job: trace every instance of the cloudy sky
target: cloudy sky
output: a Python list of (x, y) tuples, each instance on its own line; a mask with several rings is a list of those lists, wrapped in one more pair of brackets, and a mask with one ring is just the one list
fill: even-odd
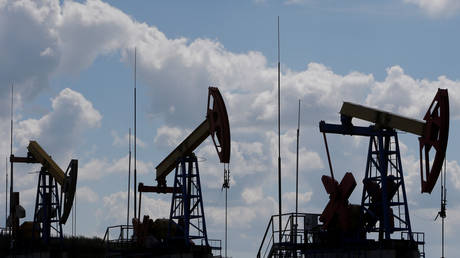
[[(339, 122), (338, 111), (343, 101), (352, 101), (421, 119), (438, 88), (449, 88), (451, 123), (447, 162), (448, 183), (447, 256), (460, 252), (458, 245), (460, 221), (453, 219), (460, 216), (460, 161), (456, 155), (460, 114), (460, 61), (458, 26), (460, 19), (460, 2), (456, 0), (321, 1), (317, 0), (175, 1), (64, 1), (0, 0), (0, 139), (0, 151), (5, 160), (9, 155), (10, 84), (14, 83), (14, 155), (25, 156), (28, 140), (37, 140), (62, 168), (66, 168), (71, 158), (79, 159), (79, 176), (77, 198), (77, 234), (102, 237), (106, 227), (126, 222), (128, 154), (128, 129), (133, 127), (133, 80), (134, 48), (137, 47), (138, 103), (138, 181), (154, 185), (155, 167), (184, 137), (205, 119), (207, 86), (218, 86), (226, 102), (232, 134), (231, 185), (229, 192), (229, 256), (254, 258), (270, 216), (277, 212), (277, 37), (276, 33), (277, 15), (281, 20), (281, 132), (283, 179), (283, 212), (293, 211), (295, 206), (295, 155), (298, 99), (302, 100), (301, 115), (299, 187), (299, 207), (302, 212), (321, 212), (329, 199), (320, 182), (321, 175), (328, 174), (326, 155), (318, 126), (320, 120)], [(401, 133), (400, 141), (413, 231), (425, 231), (427, 258), (440, 255), (440, 221), (433, 221), (439, 209), (439, 184), (431, 195), (420, 194), (420, 184), (417, 136)], [(200, 166), (209, 238), (224, 239), (224, 195), (221, 191), (223, 168), (209, 139), (196, 152), (202, 159)], [(359, 183), (364, 175), (368, 139), (348, 136), (328, 136), (336, 176), (341, 178), (346, 171), (352, 171)], [(37, 166), (15, 165), (15, 188), (21, 192), (21, 202), (26, 209), (28, 221), (32, 219), (37, 180)], [(170, 195), (147, 195), (144, 200), (143, 213), (155, 218), (169, 216)], [(359, 204), (362, 187), (358, 185), (350, 200)], [(0, 186), (0, 208), (5, 206), (4, 186)], [(4, 213), (0, 212), (0, 221), (4, 221)]]

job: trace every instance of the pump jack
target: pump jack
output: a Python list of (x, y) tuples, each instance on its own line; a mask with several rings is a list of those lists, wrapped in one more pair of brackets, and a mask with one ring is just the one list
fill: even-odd
[[(221, 163), (228, 164), (230, 159), (230, 130), (227, 112), (222, 96), (217, 87), (209, 87), (207, 111), (205, 120), (162, 161), (156, 168), (156, 176), (157, 186), (147, 186), (142, 183), (138, 185), (139, 195), (139, 212), (141, 205), (141, 199), (142, 193), (150, 192), (153, 193), (172, 193), (172, 197), (168, 230), (168, 241), (176, 241), (182, 242), (185, 246), (189, 246), (193, 241), (204, 241), (205, 246), (209, 246), (204, 213), (200, 179), (197, 158), (193, 152), (208, 136), (211, 136)], [(133, 219), (134, 230), (137, 236), (138, 242), (142, 242), (145, 237), (146, 227), (145, 223), (148, 222), (148, 216), (144, 216), (144, 224), (137, 219)], [(175, 168), (174, 186), (167, 186), (166, 181), (166, 176), (170, 174)]]
[[(319, 122), (319, 129), (323, 134), (331, 175), (323, 175), (321, 180), (329, 196), (329, 201), (321, 214), (290, 213), (282, 216), (289, 216), (284, 231), (278, 232), (272, 224), (277, 215), (272, 216), (256, 257), (417, 257), (424, 257), (424, 247), (420, 250), (418, 246), (424, 245), (424, 233), (412, 231), (402, 168), (397, 130), (417, 135), (419, 140), (420, 155), (421, 193), (431, 193), (438, 179), (446, 153), (449, 129), (449, 104), (447, 89), (439, 89), (422, 121), (401, 116), (384, 111), (347, 102), (344, 102), (340, 112), (341, 124), (330, 124), (323, 121)], [(348, 200), (357, 184), (353, 174), (349, 172), (345, 173), (340, 183), (334, 177), (326, 136), (327, 133), (346, 135), (369, 136), (368, 153), (362, 192), (361, 205), (350, 204)], [(369, 126), (356, 126), (352, 124), (353, 117), (373, 123)], [(297, 222), (294, 227), (292, 218), (304, 218), (298, 230)], [(368, 238), (366, 233), (377, 233), (379, 238)], [(441, 206), (440, 216), (445, 216), (445, 207)], [(276, 234), (281, 235), (282, 240), (277, 242)], [(394, 233), (400, 233), (400, 238), (395, 237)]]
[[(391, 234), (396, 231), (406, 232), (412, 241), (412, 231), (410, 221), (397, 133), (395, 129), (418, 135), (420, 152), (421, 193), (431, 193), (435, 185), (441, 171), (446, 152), (449, 127), (449, 106), (447, 89), (439, 89), (422, 121), (404, 117), (384, 111), (347, 102), (344, 102), (340, 111), (342, 124), (328, 124), (321, 120), (319, 127), (321, 132), (348, 135), (368, 136), (370, 139), (361, 205), (364, 227), (365, 232), (379, 232), (379, 239), (391, 239)], [(321, 215), (320, 219), (327, 226), (335, 217), (344, 220), (342, 225), (348, 225), (346, 209), (336, 209), (337, 205), (343, 208), (354, 187), (348, 187), (349, 193), (345, 198), (337, 199), (336, 195), (343, 196), (338, 191), (337, 182), (333, 177), (323, 176), (322, 181), (331, 198), (330, 202)], [(353, 117), (374, 123), (371, 127), (354, 126), (351, 122)], [(351, 173), (347, 173), (340, 185), (355, 185), (354, 178)], [(430, 153), (434, 149), (434, 160), (430, 164)], [(400, 213), (395, 214), (393, 208)]]
[[(48, 243), (54, 237), (51, 230), (54, 230), (58, 239), (63, 239), (62, 225), (66, 223), (73, 205), (76, 188), (78, 169), (78, 160), (72, 158), (65, 173), (42, 148), (36, 141), (30, 141), (28, 148), (28, 152), (26, 157), (16, 157), (11, 154), (10, 163), (40, 163), (42, 166), (40, 170), (39, 175), (32, 233), (33, 238), (39, 237), (44, 243)], [(19, 220), (15, 214), (15, 210), (10, 210), (10, 217), (15, 219), (13, 226), (13, 236), (16, 237), (19, 224)], [(59, 194), (57, 187), (58, 183), (61, 186)]]

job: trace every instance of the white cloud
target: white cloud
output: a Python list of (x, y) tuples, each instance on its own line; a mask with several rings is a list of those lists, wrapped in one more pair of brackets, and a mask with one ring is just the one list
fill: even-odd
[(309, 0), (286, 0), (284, 3), (287, 5), (300, 5), (305, 4), (311, 1)]
[[(119, 136), (118, 132), (117, 132), (114, 130), (111, 131), (111, 135), (113, 138), (112, 146), (124, 147), (128, 147), (129, 145), (129, 133), (127, 133), (123, 136)], [(146, 143), (137, 137), (136, 138), (136, 145), (142, 148), (144, 148), (146, 147)], [(133, 150), (134, 142), (134, 136), (132, 132), (131, 137), (131, 147)]]
[(78, 140), (83, 132), (88, 129), (100, 126), (100, 122), (102, 118), (100, 114), (86, 98), (81, 94), (73, 90), (66, 88), (61, 91), (58, 96), (52, 99), (52, 111), (45, 115), (39, 119), (27, 119), (18, 122), (15, 131), (15, 139), (19, 140), (20, 146), (26, 146), (30, 140), (36, 140), (45, 150), (59, 161), (63, 160), (64, 158), (68, 159), (70, 154), (81, 141)]
[[(84, 164), (79, 170), (79, 180), (96, 180), (104, 177), (111, 174), (121, 173), (125, 173), (128, 169), (128, 164), (129, 154), (121, 158), (112, 160), (104, 159), (92, 159)], [(144, 162), (140, 160), (137, 160), (136, 168), (138, 174), (145, 174), (154, 171), (154, 167), (153, 163), (149, 162)], [(133, 169), (133, 162), (132, 165), (131, 169)]]
[(161, 126), (161, 127), (157, 129), (157, 133), (154, 139), (154, 143), (158, 146), (168, 148), (173, 148), (177, 146), (181, 141), (185, 139), (190, 130), (186, 130), (176, 127)]
[[(84, 3), (65, 1), (61, 7), (57, 1), (8, 1), (0, 10), (0, 39), (8, 62), (0, 63), (0, 83), (7, 86), (11, 80), (17, 84), (15, 100), (18, 106), (47, 87), (49, 78), (57, 74), (75, 74), (89, 67), (98, 56), (121, 53), (121, 61), (128, 64), (133, 60), (132, 51), (135, 45), (138, 51), (138, 76), (147, 90), (144, 94), (150, 97), (150, 114), (164, 124), (157, 131), (154, 144), (168, 149), (177, 145), (189, 131), (205, 119), (207, 85), (219, 86), (226, 102), (232, 133), (232, 162), (231, 167), (232, 189), (241, 190), (229, 208), (230, 225), (238, 229), (244, 238), (253, 240), (272, 214), (276, 212), (277, 202), (272, 198), (274, 194), (273, 185), (277, 163), (277, 140), (275, 127), (277, 115), (277, 101), (276, 68), (269, 64), (262, 53), (254, 51), (235, 53), (228, 50), (218, 41), (200, 38), (192, 40), (183, 38), (171, 39), (156, 27), (134, 21), (131, 17), (101, 1), (90, 0)], [(283, 67), (281, 96), (282, 122), (282, 158), (286, 181), (292, 181), (295, 169), (295, 119), (288, 120), (297, 110), (297, 98), (302, 100), (302, 126), (306, 126), (311, 145), (300, 146), (300, 166), (304, 180), (312, 189), (302, 190), (299, 197), (302, 203), (321, 202), (322, 198), (312, 198), (313, 194), (326, 196), (319, 179), (318, 172), (325, 169), (319, 151), (323, 152), (315, 140), (318, 120), (339, 121), (338, 111), (343, 100), (362, 103), (417, 118), (423, 115), (438, 88), (449, 88), (451, 99), (451, 116), (460, 119), (460, 82), (441, 76), (434, 80), (412, 78), (399, 66), (388, 67), (386, 78), (379, 82), (373, 75), (356, 71), (341, 75), (323, 64), (310, 62), (304, 70), (293, 71)], [(81, 94), (66, 88), (53, 101), (53, 111), (39, 119), (28, 119), (18, 122), (17, 137), (23, 146), (31, 138), (38, 138), (49, 153), (65, 153), (84, 130), (99, 126), (102, 116)], [(114, 221), (124, 222), (125, 216), (120, 211), (125, 210), (126, 193), (120, 192), (96, 199), (89, 189), (82, 188), (84, 199), (101, 207), (98, 212), (101, 225), (108, 226)], [(109, 175), (126, 171), (128, 162), (127, 156), (119, 158), (95, 158), (81, 164), (79, 180), (95, 181)], [(208, 160), (199, 164), (205, 188), (220, 188), (222, 181), (222, 165), (218, 163), (214, 147), (208, 139), (198, 150), (198, 155)], [(156, 197), (144, 197), (145, 212), (153, 217), (168, 217), (170, 202)], [(8, 132), (9, 88), (4, 86), (0, 90), (1, 132)], [(407, 185), (409, 190), (419, 188), (417, 158), (409, 156)], [(211, 205), (205, 208), (210, 222), (216, 225), (223, 225), (223, 207)], [(356, 140), (353, 145), (347, 145), (334, 149), (338, 153), (352, 153), (363, 144)], [(452, 167), (452, 181), (458, 190), (460, 183), (457, 163), (449, 163)], [(152, 163), (138, 161), (140, 173), (152, 172), (154, 167)], [(113, 145), (126, 144), (126, 136), (115, 135)], [(285, 191), (285, 202), (292, 208), (293, 192)], [(0, 148), (7, 151), (8, 143), (1, 142)], [(17, 60), (15, 56), (28, 56), (26, 61)]]
[(457, 161), (455, 160), (451, 160), (453, 161), (447, 161), (447, 169), (446, 171), (447, 177), (449, 180), (457, 190), (460, 190), (460, 167)]
[[(291, 207), (295, 207), (295, 201), (296, 193), (294, 192), (287, 192), (283, 194), (283, 203), (287, 206), (293, 208)], [(304, 204), (308, 203), (311, 199), (312, 195), (312, 192), (308, 192), (309, 191), (302, 193), (303, 192), (299, 192), (298, 196), (298, 200), (299, 204)]]
[(242, 197), (246, 203), (250, 205), (261, 200), (262, 200), (263, 196), (262, 188), (261, 187), (257, 187), (253, 186), (255, 187), (246, 188), (241, 194)]
[(443, 17), (452, 15), (456, 13), (460, 10), (460, 2), (457, 0), (404, 0), (405, 3), (413, 4), (419, 7), (420, 8), (429, 15), (433, 17)]
[[(126, 213), (121, 211), (126, 211), (127, 199), (127, 192), (116, 192), (103, 197), (102, 200), (102, 205), (96, 212), (100, 224), (105, 226), (108, 225), (112, 225), (124, 223), (126, 222)], [(158, 195), (154, 195), (154, 197), (144, 194), (142, 197), (141, 209), (142, 207), (141, 215), (149, 215), (150, 218), (154, 220), (158, 218), (168, 218), (169, 216), (170, 202), (164, 200)], [(134, 194), (130, 197), (133, 198)]]
[(90, 203), (94, 203), (98, 201), (99, 199), (99, 195), (94, 191), (90, 188), (86, 186), (82, 186), (84, 187), (78, 187), (76, 192), (78, 196), (78, 201), (81, 202), (81, 201)]
[[(269, 221), (269, 217), (274, 214), (277, 206), (277, 202), (273, 198), (269, 197), (266, 197), (262, 199), (249, 205), (245, 205), (241, 206), (237, 205), (234, 205), (228, 208), (228, 223), (229, 227), (233, 230), (238, 229), (243, 229), (247, 232), (250, 232), (250, 229), (254, 227), (254, 223), (258, 223), (262, 222), (264, 224)], [(206, 217), (207, 220), (214, 225), (223, 225), (225, 222), (225, 209), (222, 207), (210, 206), (205, 207)]]

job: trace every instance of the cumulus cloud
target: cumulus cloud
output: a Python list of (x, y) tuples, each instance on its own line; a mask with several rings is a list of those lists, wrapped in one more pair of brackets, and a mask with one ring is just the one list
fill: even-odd
[(47, 152), (51, 153), (59, 160), (69, 155), (70, 153), (79, 142), (79, 137), (87, 129), (100, 126), (100, 122), (102, 117), (98, 111), (93, 107), (92, 103), (85, 98), (82, 94), (73, 90), (66, 88), (61, 91), (56, 97), (52, 99), (52, 111), (38, 119), (28, 119), (19, 121), (15, 130), (15, 137), (21, 146), (26, 146), (30, 140), (37, 140)]
[(76, 191), (76, 193), (78, 196), (79, 203), (81, 201), (82, 201), (90, 203), (94, 203), (98, 201), (99, 200), (99, 196), (98, 193), (97, 193), (90, 188), (86, 186), (82, 186), (84, 187), (78, 187)]
[[(146, 89), (145, 95), (149, 98), (149, 114), (163, 124), (157, 130), (154, 142), (156, 146), (171, 149), (205, 118), (208, 86), (218, 86), (224, 97), (230, 118), (232, 137), (231, 177), (233, 189), (239, 193), (229, 208), (230, 225), (242, 231), (240, 236), (253, 241), (258, 238), (249, 230), (263, 231), (265, 222), (276, 210), (277, 203), (273, 198), (277, 164), (277, 139), (276, 135), (277, 103), (276, 67), (270, 64), (262, 53), (255, 51), (236, 53), (227, 50), (221, 42), (208, 39), (169, 38), (156, 27), (135, 21), (128, 15), (102, 1), (90, 0), (83, 3), (66, 1), (60, 6), (58, 1), (45, 0), (39, 1), (1, 1), (0, 8), (0, 38), (7, 60), (0, 65), (0, 83), (5, 86), (14, 81), (16, 86), (15, 103), (20, 107), (25, 99), (32, 98), (48, 86), (49, 79), (56, 74), (62, 75), (75, 74), (89, 67), (98, 56), (120, 53), (122, 63), (129, 64), (133, 63), (133, 48), (138, 47), (138, 76)], [(303, 69), (297, 72), (284, 67), (281, 75), (282, 149), (283, 169), (287, 183), (292, 183), (295, 167), (296, 119), (289, 119), (297, 110), (297, 100), (302, 99), (302, 126), (306, 127), (308, 145), (300, 146), (300, 160), (301, 178), (310, 184), (308, 190), (302, 189), (300, 197), (301, 202), (323, 207), (327, 200), (318, 177), (325, 164), (318, 153), (322, 147), (317, 139), (317, 124), (319, 120), (339, 122), (338, 111), (343, 100), (361, 103), (416, 118), (421, 118), (438, 88), (448, 88), (451, 94), (451, 114), (453, 119), (460, 119), (460, 82), (441, 76), (434, 80), (414, 78), (397, 65), (389, 67), (383, 80), (376, 80), (373, 75), (355, 71), (341, 75), (323, 64), (311, 62)], [(26, 119), (18, 122), (16, 139), (24, 146), (30, 138), (36, 138), (51, 153), (63, 155), (83, 131), (100, 125), (102, 116), (79, 92), (65, 88), (52, 101), (52, 110), (39, 119)], [(93, 189), (82, 187), (83, 199), (103, 206), (98, 211), (100, 223), (106, 225), (124, 222), (124, 215), (118, 211), (125, 209), (126, 193), (120, 192), (94, 199)], [(98, 180), (111, 174), (126, 171), (128, 162), (126, 156), (121, 158), (103, 157), (91, 159), (80, 168), (80, 180)], [(207, 159), (200, 164), (205, 190), (221, 188), (223, 168), (218, 162), (214, 147), (208, 139), (197, 151), (198, 155)], [(166, 217), (170, 207), (169, 200), (146, 197), (144, 202), (145, 212), (154, 217)], [(0, 88), (0, 104), (1, 132), (7, 132), (9, 86)], [(355, 140), (336, 149), (336, 153), (351, 153), (341, 165), (348, 167), (364, 143)], [(409, 189), (418, 189), (417, 158), (409, 156), (405, 159), (409, 163), (407, 184)], [(206, 208), (209, 221), (215, 225), (223, 225), (223, 207), (211, 202)], [(451, 161), (452, 183), (459, 189), (458, 163)], [(154, 171), (154, 164), (138, 160), (139, 173)], [(114, 132), (113, 145), (126, 144), (127, 135), (121, 136)], [(285, 201), (292, 207), (293, 194), (291, 190), (285, 194)], [(427, 1), (406, 0), (410, 3), (429, 5)], [(27, 61), (18, 60), (15, 56), (27, 56)], [(1, 142), (0, 148), (5, 151), (8, 144)], [(216, 202), (212, 195), (204, 193), (210, 200)]]
[(415, 5), (422, 9), (425, 12), (432, 17), (443, 17), (452, 15), (456, 13), (460, 10), (460, 2), (456, 0), (404, 0), (405, 3), (407, 3)]
[[(102, 227), (106, 227), (108, 225), (118, 225), (126, 222), (126, 213), (119, 211), (126, 211), (127, 197), (127, 192), (115, 192), (103, 197), (102, 198), (102, 206), (96, 211), (96, 215)], [(141, 217), (145, 214), (150, 216), (154, 220), (158, 218), (168, 218), (169, 216), (170, 202), (165, 200), (161, 198), (157, 198), (159, 195), (153, 197), (146, 195), (142, 195), (142, 206)], [(134, 194), (130, 197), (133, 198)]]
[[(59, 62), (58, 36), (53, 28), (58, 21), (60, 9), (58, 1), (48, 1), (44, 0), (39, 2), (33, 1), (3, 1), (0, 7), (0, 40), (2, 47), (2, 60), (5, 60), (0, 65), (0, 81), (2, 86), (0, 90), (1, 103), (2, 107), (0, 112), (0, 116), (8, 115), (8, 103), (7, 99), (9, 90), (8, 86), (14, 83), (16, 95), (16, 102), (19, 103), (24, 99), (29, 100), (42, 90), (48, 86), (49, 79), (55, 70)], [(26, 56), (26, 59), (17, 57)]]
[(365, 101), (367, 105), (377, 107), (384, 110), (387, 110), (413, 118), (422, 119), (436, 93), (437, 88), (447, 88), (449, 91), (449, 97), (451, 117), (455, 119), (459, 119), (459, 113), (455, 111), (459, 108), (460, 99), (458, 95), (460, 81), (453, 81), (441, 75), (436, 81), (432, 81), (425, 79), (416, 79), (404, 73), (404, 70), (399, 66), (394, 66), (387, 69), (387, 75), (384, 81), (375, 83), (371, 89), (371, 91), (367, 96)]
[(176, 127), (162, 126), (161, 127), (157, 129), (157, 133), (154, 139), (154, 142), (157, 146), (171, 149), (175, 147), (189, 134), (190, 130), (187, 130)]
[(259, 187), (252, 187), (244, 189), (244, 190), (241, 194), (242, 197), (247, 204), (252, 204), (259, 201), (263, 198), (263, 194), (262, 189), (259, 185)]
[[(247, 130), (252, 126), (272, 126), (276, 117), (276, 68), (268, 65), (265, 56), (259, 52), (234, 53), (227, 50), (220, 42), (199, 38), (192, 41), (185, 38), (170, 39), (155, 27), (136, 22), (126, 14), (104, 2), (93, 0), (82, 3), (67, 1), (61, 6), (50, 0), (39, 5), (25, 0), (22, 5), (9, 3), (1, 10), (7, 14), (17, 9), (36, 20), (32, 22), (41, 26), (44, 35), (52, 34), (43, 43), (43, 47), (36, 51), (38, 57), (53, 55), (57, 61), (52, 70), (58, 70), (62, 73), (77, 72), (89, 66), (97, 56), (119, 52), (124, 63), (132, 63), (134, 45), (140, 54), (138, 58), (138, 76), (146, 85), (151, 98), (151, 114), (163, 117), (169, 127), (191, 127), (205, 118), (206, 87), (210, 85), (219, 86), (226, 100), (232, 126), (241, 126)], [(282, 73), (282, 108), (284, 117), (295, 109), (291, 98), (300, 98), (305, 105), (306, 111), (305, 116), (310, 117), (309, 122), (327, 118), (336, 113), (343, 100), (363, 102), (370, 93), (382, 99), (391, 99), (390, 93), (405, 90), (409, 87), (415, 86), (423, 90), (423, 101), (439, 87), (457, 88), (458, 82), (440, 76), (437, 81), (417, 80), (410, 77), (398, 66), (388, 68), (388, 77), (382, 82), (375, 81), (373, 75), (354, 72), (344, 75), (335, 74), (331, 69), (321, 64), (311, 62), (304, 71), (293, 71), (286, 69)], [(394, 110), (402, 109), (403, 113), (413, 114), (419, 105), (424, 102), (415, 96), (409, 101), (405, 100), (397, 106), (391, 106)], [(6, 27), (14, 27), (13, 21), (5, 20)], [(42, 72), (48, 76), (53, 72)], [(373, 106), (382, 102), (371, 102)], [(80, 38), (86, 38), (85, 42), (81, 42)], [(406, 81), (410, 86), (403, 85)]]
[[(79, 180), (96, 180), (104, 177), (114, 173), (124, 173), (128, 170), (128, 166), (129, 154), (123, 157), (118, 159), (92, 159), (85, 163), (79, 170)], [(150, 173), (154, 171), (154, 167), (153, 163), (149, 162), (144, 162), (140, 160), (137, 160), (137, 173), (142, 174)]]
[[(112, 146), (124, 147), (129, 146), (130, 136), (129, 138), (129, 133), (128, 133), (123, 136), (121, 136), (114, 130), (111, 131), (111, 135), (113, 138)], [(136, 145), (142, 148), (144, 148), (146, 147), (146, 143), (137, 137), (136, 138)], [(131, 134), (131, 146), (134, 146), (134, 136), (135, 135)]]
[(305, 4), (311, 1), (307, 0), (286, 0), (284, 3), (287, 5), (298, 5)]

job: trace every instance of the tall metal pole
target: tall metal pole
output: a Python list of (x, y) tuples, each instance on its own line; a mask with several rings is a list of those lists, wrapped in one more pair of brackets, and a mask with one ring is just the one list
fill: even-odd
[(77, 230), (76, 232), (77, 228), (77, 196), (78, 196), (77, 192), (75, 192), (74, 201), (75, 218), (74, 223), (74, 233), (76, 237), (77, 234)]
[(134, 69), (134, 218), (137, 218), (136, 210), (137, 206), (137, 178), (136, 159), (136, 61), (137, 63), (136, 56), (136, 47), (135, 49), (135, 53), (134, 58), (135, 56)]
[(74, 205), (73, 203), (73, 208), (71, 212), (71, 235), (74, 236)]
[(10, 121), (10, 155), (12, 155), (13, 137), (13, 94), (13, 85), (15, 84), (12, 84), (11, 87), (11, 106), (10, 113), (11, 111), (10, 118), (11, 118)]
[(296, 206), (295, 210), (296, 214), (296, 222), (295, 220), (296, 227), (296, 231), (297, 229), (297, 225), (298, 207), (298, 179), (299, 161), (299, 141), (300, 123), (300, 105), (301, 101), (299, 98), (298, 113), (298, 119), (297, 138), (296, 157)]
[(278, 188), (279, 210), (279, 241), (281, 244), (282, 238), (282, 202), (281, 181), (281, 167), (280, 146), (280, 40), (279, 19), (279, 15), (278, 17), (278, 155), (279, 153), (278, 160)]
[[(297, 139), (296, 158), (296, 215), (298, 212), (298, 177), (299, 159), (299, 141), (300, 123), (300, 105), (301, 101), (299, 98), (298, 113), (298, 122), (297, 135)], [(297, 223), (297, 216), (296, 218), (296, 225)]]
[(11, 111), (10, 130), (10, 216), (12, 224), (13, 225), (14, 224), (13, 217), (14, 211), (14, 207), (12, 207), (13, 185), (13, 179), (14, 175), (13, 168), (13, 163), (11, 160), (12, 155), (13, 137), (13, 109), (14, 107), (13, 102), (14, 94), (13, 87), (14, 89), (14, 84), (12, 84), (11, 87)]
[(126, 226), (127, 224), (126, 233), (126, 237), (128, 240), (129, 234), (128, 229), (129, 225), (129, 221), (130, 199), (130, 187), (131, 181), (130, 183), (131, 175), (131, 128), (129, 128), (129, 143), (128, 168), (128, 197), (127, 195), (128, 202), (127, 213), (127, 217)]
[(6, 157), (6, 168), (5, 173), (6, 173), (5, 190), (5, 230), (7, 227), (7, 216), (8, 210), (8, 157)]

